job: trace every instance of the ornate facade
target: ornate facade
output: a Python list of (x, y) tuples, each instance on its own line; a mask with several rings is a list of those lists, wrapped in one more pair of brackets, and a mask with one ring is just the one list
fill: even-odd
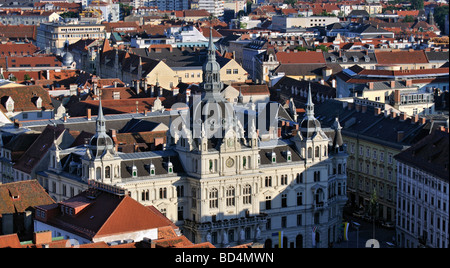
[[(223, 87), (220, 77), (220, 67), (215, 58), (215, 51), (211, 38), (208, 51), (208, 58), (203, 67), (202, 95), (190, 103), (189, 112), (175, 116), (171, 123), (165, 150), (125, 154), (116, 151), (111, 138), (106, 134), (107, 122), (101, 112), (98, 117), (96, 133), (88, 145), (60, 151), (55, 145), (51, 151), (51, 158), (54, 162), (40, 179), (51, 195), (58, 201), (65, 198), (59, 191), (64, 183), (72, 187), (87, 188), (89, 180), (122, 188), (133, 198), (145, 205), (153, 205), (182, 229), (184, 234), (194, 243), (209, 241), (219, 248), (252, 242), (260, 243), (268, 247), (327, 247), (330, 242), (336, 241), (341, 234), (342, 212), (346, 199), (346, 148), (342, 142), (340, 122), (336, 121), (332, 129), (323, 130), (319, 122), (314, 116), (314, 105), (309, 92), (305, 118), (293, 123), (298, 125), (298, 130), (292, 138), (282, 138), (277, 135), (265, 135), (267, 127), (263, 128), (262, 114), (272, 107), (277, 111), (282, 108), (277, 105), (256, 105), (251, 102), (245, 105), (227, 102), (220, 93)], [(278, 121), (274, 126), (268, 126), (269, 132), (276, 132)]]

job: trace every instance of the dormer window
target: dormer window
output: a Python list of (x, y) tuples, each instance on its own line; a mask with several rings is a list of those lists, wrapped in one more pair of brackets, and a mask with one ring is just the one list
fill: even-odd
[(289, 151), (286, 152), (287, 162), (291, 162), (292, 160), (292, 155), (291, 151), (287, 150)]
[(155, 167), (153, 163), (151, 163), (150, 166), (150, 176), (154, 176), (155, 174)]
[(14, 110), (14, 100), (10, 97), (8, 97), (8, 98), (5, 104), (6, 104), (6, 108), (7, 112), (13, 112)]
[(137, 168), (133, 163), (132, 170), (132, 177), (135, 178), (138, 176), (138, 172)]
[(370, 62), (370, 57), (366, 55), (365, 57), (364, 55), (365, 61), (366, 62)]
[(353, 60), (354, 62), (358, 62), (359, 61), (358, 57), (354, 56), (353, 55)]
[(336, 62), (336, 58), (333, 56), (330, 57), (331, 62)]
[(173, 173), (173, 166), (172, 162), (169, 161), (167, 165), (168, 165), (168, 173), (171, 174)]
[(344, 54), (344, 56), (342, 56), (342, 60), (343, 62), (347, 62), (347, 58)]
[(272, 152), (271, 155), (271, 161), (273, 164), (276, 163), (276, 156), (275, 152)]

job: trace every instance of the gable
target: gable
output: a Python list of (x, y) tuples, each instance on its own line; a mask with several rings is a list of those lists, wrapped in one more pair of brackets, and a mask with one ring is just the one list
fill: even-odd
[(125, 196), (120, 203), (101, 227), (95, 236), (97, 238), (121, 233), (134, 232), (154, 229), (168, 225), (166, 220), (161, 217), (151, 210), (147, 208), (130, 197)]

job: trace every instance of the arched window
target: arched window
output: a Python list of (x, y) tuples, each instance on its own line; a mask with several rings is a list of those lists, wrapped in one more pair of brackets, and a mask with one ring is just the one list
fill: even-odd
[(312, 158), (312, 147), (309, 147), (308, 150), (307, 156), (308, 158)]
[(98, 167), (96, 169), (96, 180), (101, 180), (101, 169), (102, 168)]
[(297, 195), (297, 205), (303, 205), (303, 194), (302, 192), (298, 192)]
[(235, 188), (232, 186), (231, 186), (227, 188), (226, 193), (226, 205), (229, 206), (235, 206)]
[(251, 186), (247, 184), (243, 189), (243, 204), (251, 204)]
[(320, 150), (319, 146), (316, 146), (315, 149), (315, 157), (319, 157), (320, 155)]
[(111, 170), (110, 166), (106, 166), (108, 167), (105, 167), (105, 178), (111, 178)]
[(338, 164), (338, 174), (342, 174), (342, 165), (340, 164)]
[(159, 188), (159, 198), (162, 199), (166, 199), (167, 197), (167, 188), (163, 187), (164, 188)]
[(218, 208), (218, 192), (217, 188), (212, 188), (209, 193), (209, 197), (210, 201), (209, 200), (210, 206), (210, 208)]

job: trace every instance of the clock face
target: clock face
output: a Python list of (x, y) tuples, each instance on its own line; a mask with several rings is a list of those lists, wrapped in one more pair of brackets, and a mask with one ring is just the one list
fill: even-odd
[(226, 166), (230, 168), (231, 167), (234, 165), (234, 160), (232, 158), (228, 158), (226, 161)]

